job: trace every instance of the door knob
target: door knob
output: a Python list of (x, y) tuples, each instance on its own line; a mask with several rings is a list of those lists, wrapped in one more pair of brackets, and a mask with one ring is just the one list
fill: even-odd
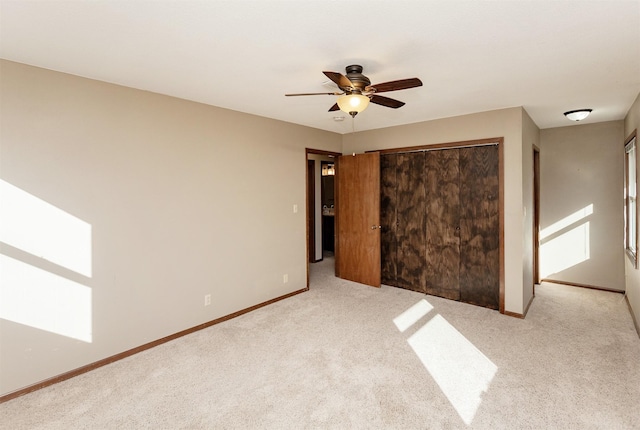
[(377, 229), (381, 229), (381, 226), (372, 225), (371, 228), (373, 230)]

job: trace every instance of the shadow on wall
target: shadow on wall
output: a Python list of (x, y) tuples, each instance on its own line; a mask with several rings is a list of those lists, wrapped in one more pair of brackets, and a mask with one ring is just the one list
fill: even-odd
[[(92, 279), (92, 225), (48, 203), (5, 181), (0, 180), (0, 318), (89, 343), (92, 343), (92, 288), (69, 278)], [(52, 262), (58, 274), (46, 269)], [(63, 276), (71, 272), (74, 276)]]
[(593, 204), (590, 204), (571, 214), (540, 231), (540, 277), (543, 279), (551, 275), (562, 271), (586, 261), (590, 259), (590, 218), (593, 213)]

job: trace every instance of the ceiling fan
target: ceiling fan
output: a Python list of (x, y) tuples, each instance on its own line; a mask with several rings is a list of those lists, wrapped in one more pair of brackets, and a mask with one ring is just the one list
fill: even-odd
[(412, 88), (422, 86), (422, 82), (417, 78), (404, 79), (392, 81), (371, 85), (369, 78), (362, 74), (363, 68), (361, 65), (351, 65), (346, 67), (346, 76), (337, 72), (324, 71), (323, 73), (336, 84), (341, 91), (338, 92), (285, 94), (285, 96), (331, 95), (340, 96), (337, 101), (329, 110), (329, 112), (340, 110), (350, 114), (353, 117), (366, 108), (370, 102), (383, 106), (396, 109), (405, 105), (405, 103), (385, 96), (378, 95), (378, 93), (394, 91)]

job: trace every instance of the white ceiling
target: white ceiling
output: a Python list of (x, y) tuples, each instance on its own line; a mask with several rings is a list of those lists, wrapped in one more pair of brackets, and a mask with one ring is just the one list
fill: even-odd
[[(340, 133), (372, 129), (522, 105), (541, 129), (572, 124), (561, 115), (564, 111), (586, 107), (595, 111), (584, 123), (623, 119), (640, 90), (640, 0), (620, 1), (553, 0), (471, 1), (362, 1), (356, 0), (170, 1), (109, 0), (103, 1), (0, 1), (0, 57), (14, 61)], [(415, 77), (422, 79), (423, 87), (383, 94), (407, 102), (398, 110), (372, 105), (355, 119), (337, 123), (328, 109), (335, 101), (335, 96), (285, 97), (284, 93), (332, 91), (322, 70), (342, 72), (348, 64), (361, 64), (372, 83)]]

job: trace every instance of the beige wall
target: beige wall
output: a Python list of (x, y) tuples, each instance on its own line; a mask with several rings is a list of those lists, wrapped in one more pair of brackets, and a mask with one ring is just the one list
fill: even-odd
[(346, 154), (400, 147), (424, 145), (499, 137), (504, 137), (504, 156), (505, 170), (504, 174), (505, 234), (505, 311), (522, 314), (528, 300), (523, 293), (523, 264), (525, 252), (523, 242), (523, 185), (522, 160), (523, 136), (522, 126), (523, 118), (523, 109), (518, 107), (436, 120), (345, 135), (343, 141), (343, 153)]
[[(90, 226), (90, 245), (80, 250), (89, 258), (91, 271), (82, 273), (51, 262), (53, 249), (42, 256), (2, 243), (2, 300), (5, 312), (9, 306), (19, 322), (0, 319), (0, 395), (29, 385), (191, 327), (306, 287), (305, 214), (305, 147), (341, 152), (340, 135), (9, 62), (1, 61), (1, 103), (0, 178), (43, 207), (50, 203), (74, 225)], [(21, 301), (26, 308), (16, 311), (19, 298), (10, 298), (13, 287), (10, 268), (21, 267), (20, 276), (33, 280), (25, 290), (34, 295)], [(58, 326), (77, 311), (84, 330), (90, 341), (73, 338)], [(50, 220), (30, 221), (25, 214), (24, 224), (10, 227), (28, 230), (36, 223)], [(69, 291), (82, 291), (89, 302), (74, 299)], [(51, 292), (53, 303), (36, 303)], [(212, 305), (204, 307), (204, 294), (212, 295)], [(35, 315), (47, 317), (39, 322), (26, 321)], [(60, 240), (59, 249), (70, 245)]]
[[(540, 251), (541, 277), (555, 280), (588, 285), (622, 291), (624, 287), (623, 247), (622, 237), (623, 225), (623, 209), (621, 203), (623, 184), (623, 121), (613, 121), (593, 124), (577, 125), (541, 130), (541, 246)], [(557, 225), (564, 220), (566, 225)], [(566, 219), (574, 213), (574, 218)]]
[[(630, 261), (625, 254), (624, 258), (625, 274), (625, 286), (627, 295), (635, 316), (636, 322), (640, 325), (640, 270), (634, 268)], [(624, 121), (624, 138), (626, 139), (635, 130), (640, 131), (640, 94), (639, 94), (629, 111)], [(639, 151), (635, 150), (639, 160), (637, 165), (640, 165), (640, 158)]]
[[(157, 339), (302, 288), (306, 287), (305, 212), (305, 147), (343, 153), (499, 137), (504, 137), (505, 191), (505, 310), (522, 314), (531, 297), (532, 144), (544, 145), (540, 132), (522, 108), (512, 108), (359, 133), (344, 136), (0, 60), (0, 180), (42, 205), (54, 205), (65, 217), (90, 228), (90, 273), (80, 273), (43, 255), (0, 242), (0, 264), (22, 268), (24, 278), (38, 281), (29, 285), (23, 316), (49, 314), (36, 323), (0, 318), (0, 391), (1, 395)], [(76, 340), (58, 326), (84, 302), (71, 300), (74, 287), (88, 293), (89, 315), (88, 339)], [(627, 263), (626, 288), (637, 316), (640, 305), (640, 274)], [(11, 279), (2, 266), (0, 312), (11, 300)], [(640, 103), (637, 99), (624, 123), (626, 136), (640, 124)], [(204, 307), (204, 294), (212, 294), (212, 305)], [(25, 230), (42, 221), (25, 219)], [(53, 291), (53, 302), (36, 302)]]
[(534, 281), (533, 266), (533, 227), (534, 213), (533, 160), (533, 146), (540, 147), (540, 130), (523, 108), (522, 113), (522, 162), (523, 212), (523, 235), (522, 233), (523, 259), (522, 263), (523, 267), (523, 303), (526, 308), (533, 298), (533, 285)]

